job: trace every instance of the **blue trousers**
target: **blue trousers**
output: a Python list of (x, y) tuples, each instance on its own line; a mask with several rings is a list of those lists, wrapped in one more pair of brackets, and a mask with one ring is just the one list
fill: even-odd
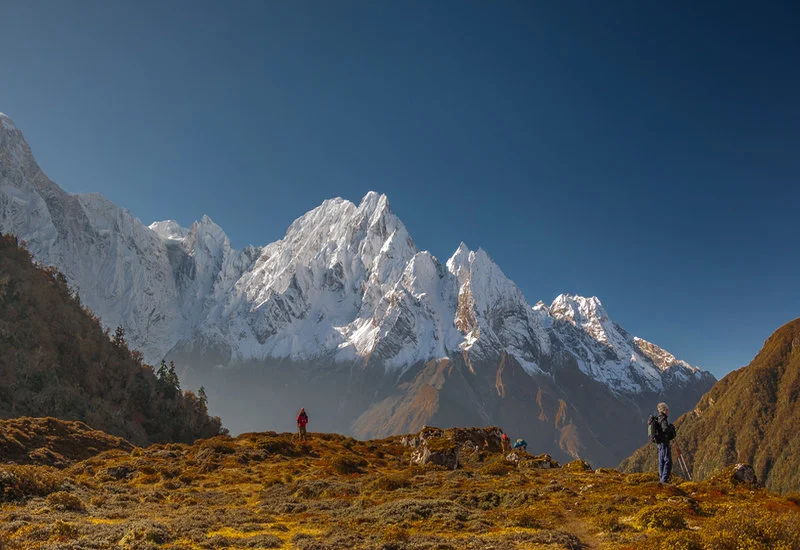
[(672, 464), (671, 447), (669, 443), (658, 443), (658, 454), (659, 476), (661, 483), (668, 483), (672, 468)]

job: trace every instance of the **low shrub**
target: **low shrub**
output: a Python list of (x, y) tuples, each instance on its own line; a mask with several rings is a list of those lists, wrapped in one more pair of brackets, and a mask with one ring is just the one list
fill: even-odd
[(218, 454), (224, 455), (229, 454), (234, 454), (236, 451), (236, 445), (232, 441), (224, 440), (219, 440), (215, 438), (215, 439), (210, 440), (210, 443), (206, 445), (207, 448)]
[(366, 466), (367, 462), (363, 459), (338, 455), (331, 460), (331, 466), (334, 471), (340, 474), (354, 474), (363, 473), (362, 467)]
[(683, 516), (685, 512), (683, 509), (677, 506), (665, 504), (658, 504), (644, 508), (636, 514), (634, 522), (639, 529), (676, 530), (686, 528), (686, 521)]
[[(76, 538), (79, 534), (78, 528), (74, 525), (59, 519), (53, 523), (50, 532), (51, 536), (62, 539), (69, 539)], [(0, 540), (0, 548), (2, 548), (2, 543)]]
[(436, 453), (441, 452), (452, 452), (458, 449), (458, 444), (454, 441), (450, 439), (443, 437), (436, 437), (434, 438), (429, 438), (426, 443), (427, 448), (432, 452)]
[(37, 496), (45, 496), (58, 490), (63, 480), (63, 476), (60, 471), (52, 467), (24, 465), (23, 466), (8, 465), (0, 467), (0, 502), (22, 499)]
[(641, 485), (639, 484), (658, 482), (659, 478), (657, 474), (652, 472), (647, 472), (645, 473), (634, 473), (626, 475), (625, 482), (629, 485)]
[(700, 535), (694, 532), (686, 531), (678, 531), (680, 532), (667, 533), (657, 539), (655, 547), (661, 550), (699, 550), (714, 549), (718, 547), (713, 545), (709, 546), (705, 546), (702, 542)]
[(46, 500), (49, 505), (58, 510), (65, 511), (82, 511), (86, 509), (80, 498), (73, 494), (63, 491), (57, 491), (48, 495)]
[(792, 502), (797, 505), (800, 505), (800, 492), (790, 492), (784, 495), (784, 496), (788, 501)]
[(410, 477), (406, 474), (390, 474), (386, 475), (382, 475), (377, 478), (370, 484), (369, 488), (373, 490), (392, 491), (410, 486)]
[(589, 463), (581, 459), (576, 459), (566, 464), (561, 467), (568, 471), (575, 472), (584, 472), (593, 470)]
[(120, 540), (118, 544), (121, 548), (132, 549), (138, 549), (148, 543), (157, 544), (164, 544), (170, 541), (170, 534), (168, 528), (164, 525), (151, 520), (140, 520), (135, 522), (131, 525), (126, 533)]
[(484, 510), (489, 510), (500, 506), (503, 502), (503, 497), (498, 493), (487, 491), (477, 493), (463, 494), (459, 495), (456, 499), (457, 502), (471, 508), (476, 508)]
[(483, 475), (499, 476), (503, 476), (514, 470), (516, 468), (512, 464), (506, 461), (504, 457), (499, 457), (480, 468), (479, 473)]
[(567, 550), (581, 550), (585, 547), (577, 536), (571, 533), (558, 530), (543, 529), (534, 533), (528, 538), (528, 542), (541, 545), (547, 545), (547, 547), (554, 547), (563, 548)]
[(281, 548), (283, 545), (283, 540), (275, 535), (267, 534), (261, 534), (255, 536), (237, 540), (237, 545), (243, 545), (247, 548), (256, 548), (261, 549), (270, 548)]
[(435, 520), (438, 524), (442, 525), (456, 521), (467, 521), (470, 516), (470, 510), (451, 500), (436, 499), (401, 498), (370, 508), (366, 511), (358, 514), (363, 518), (380, 522), (381, 526), (421, 520)]
[(612, 513), (604, 513), (593, 517), (592, 520), (597, 527), (603, 531), (611, 533), (615, 533), (632, 529), (627, 525), (620, 522), (618, 514)]
[(509, 514), (509, 525), (529, 529), (542, 529), (543, 525), (539, 514), (531, 510), (521, 510)]
[(797, 548), (800, 540), (800, 513), (793, 512), (777, 515), (762, 507), (748, 506), (732, 508), (707, 521), (702, 532), (703, 540), (707, 547), (717, 550), (760, 549), (770, 549), (793, 550)]
[(406, 543), (409, 539), (409, 533), (404, 529), (395, 525), (391, 525), (381, 530), (381, 537), (383, 541), (390, 543)]

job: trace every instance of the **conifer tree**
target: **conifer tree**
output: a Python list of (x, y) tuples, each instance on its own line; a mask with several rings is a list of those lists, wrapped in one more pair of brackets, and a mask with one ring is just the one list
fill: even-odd
[(166, 382), (166, 378), (168, 373), (166, 361), (163, 358), (160, 363), (159, 367), (157, 371), (157, 376), (160, 382)]
[(180, 384), (179, 379), (176, 372), (175, 367), (174, 361), (170, 361), (166, 377), (166, 384), (171, 392), (180, 392)]
[(112, 341), (115, 347), (122, 349), (123, 348), (127, 348), (127, 343), (125, 337), (125, 332), (123, 326), (118, 326), (115, 331), (114, 337), (113, 337)]

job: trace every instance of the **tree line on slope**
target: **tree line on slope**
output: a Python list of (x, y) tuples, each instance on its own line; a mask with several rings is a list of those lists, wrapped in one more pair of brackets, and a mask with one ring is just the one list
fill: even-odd
[(162, 364), (158, 372), (144, 362), (141, 353), (128, 347), (123, 329), (119, 327), (112, 338), (102, 327), (97, 318), (81, 304), (79, 294), (71, 290), (64, 275), (54, 268), (34, 266), (31, 255), (14, 235), (0, 235), (0, 417), (51, 416), (67, 420), (80, 420), (93, 427), (125, 438), (138, 446), (158, 442), (190, 442), (225, 432), (218, 417), (209, 417), (204, 392), (182, 391), (173, 365)]

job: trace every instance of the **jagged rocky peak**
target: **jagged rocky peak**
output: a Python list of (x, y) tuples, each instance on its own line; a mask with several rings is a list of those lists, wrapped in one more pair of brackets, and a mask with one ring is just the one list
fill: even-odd
[(440, 262), (432, 255), (427, 251), (422, 251), (414, 255), (407, 265), (403, 275), (402, 283), (405, 288), (418, 297), (422, 294), (431, 294), (435, 287), (444, 276), (445, 272)]
[(518, 298), (521, 298), (521, 294), (514, 283), (510, 280), (481, 247), (471, 257), (470, 265), (471, 273), (470, 281), (475, 292), (480, 291), (482, 295), (490, 299), (503, 297), (509, 291)]
[(588, 298), (576, 295), (566, 294), (560, 294), (553, 302), (548, 310), (554, 319), (568, 322), (577, 328), (589, 334), (602, 344), (613, 345), (613, 339), (627, 339), (627, 334), (614, 323), (609, 318), (599, 299), (593, 296)]
[(677, 359), (674, 355), (654, 344), (638, 337), (633, 338), (636, 349), (651, 360), (656, 367), (665, 372), (671, 370), (675, 372), (687, 371), (693, 373), (701, 373), (700, 369), (682, 360)]
[(468, 278), (469, 274), (469, 267), (471, 262), (474, 257), (474, 254), (464, 242), (461, 242), (458, 248), (446, 262), (446, 266), (449, 272), (453, 274), (458, 279), (459, 284), (463, 284)]
[(20, 130), (16, 126), (11, 118), (0, 112), (0, 160), (4, 152), (10, 155), (10, 160), (23, 166), (34, 162), (32, 153)]
[(518, 287), (510, 280), (481, 247), (473, 253), (463, 242), (447, 262), (448, 271), (456, 277), (462, 294), (468, 292), (472, 295), (475, 305), (483, 313), (495, 309), (511, 302), (525, 303), (525, 299)]
[(162, 239), (168, 241), (181, 241), (185, 239), (189, 232), (189, 229), (182, 227), (176, 220), (166, 220), (162, 221), (154, 222), (148, 227), (153, 231)]
[[(632, 354), (661, 365), (680, 363), (661, 349), (640, 343), (610, 320), (597, 299), (562, 294), (550, 305), (529, 306), (523, 294), (482, 249), (473, 252), (462, 242), (444, 266), (428, 252), (420, 252), (400, 219), (392, 211), (387, 196), (370, 190), (357, 204), (338, 197), (326, 201), (294, 220), (283, 238), (264, 247), (235, 251), (223, 230), (206, 215), (186, 229), (174, 220), (157, 221), (148, 227), (122, 209), (95, 195), (69, 195), (47, 179), (37, 167), (21, 133), (6, 116), (0, 129), (0, 179), (0, 229), (17, 233), (30, 243), (39, 258), (59, 266), (81, 289), (82, 295), (108, 326), (125, 325), (134, 345), (144, 348), (148, 359), (156, 361), (179, 343), (198, 349), (192, 339), (228, 349), (237, 360), (270, 357), (379, 357), (397, 368), (467, 350), (472, 358), (494, 358), (503, 353), (515, 355), (530, 373), (553, 353), (567, 351), (576, 357), (583, 371), (601, 381), (622, 379), (632, 363)], [(103, 247), (106, 252), (96, 255), (95, 247)]]
[(274, 263), (325, 267), (335, 269), (359, 278), (362, 271), (366, 271), (369, 279), (378, 284), (395, 283), (417, 250), (404, 225), (391, 211), (386, 196), (370, 191), (357, 206), (341, 197), (327, 200), (292, 223), (283, 239), (266, 247), (259, 262), (266, 268)]
[(13, 121), (9, 116), (4, 113), (0, 112), (0, 128), (10, 131), (13, 130), (17, 130), (16, 126)]
[(588, 298), (576, 295), (566, 294), (561, 294), (555, 298), (549, 309), (550, 312), (554, 317), (565, 320), (576, 326), (583, 328), (590, 324), (595, 320), (604, 321), (608, 320), (608, 316), (601, 302), (598, 298), (593, 296)]
[(215, 254), (231, 248), (230, 242), (227, 236), (220, 226), (215, 223), (209, 216), (203, 215), (201, 220), (193, 223), (183, 243), (192, 254), (199, 246), (213, 254)]

